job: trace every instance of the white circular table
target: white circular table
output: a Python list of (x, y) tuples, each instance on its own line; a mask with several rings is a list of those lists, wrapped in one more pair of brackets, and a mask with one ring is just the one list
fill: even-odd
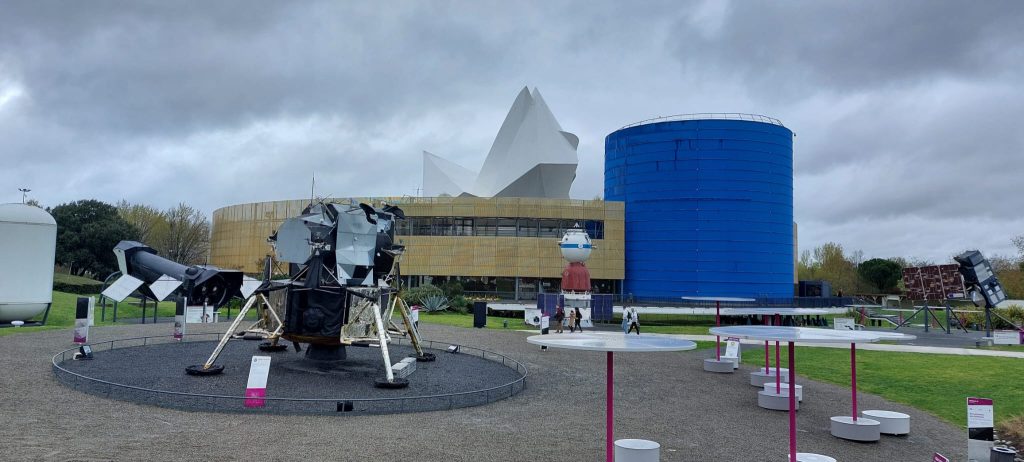
[(614, 461), (613, 435), (614, 407), (613, 399), (614, 381), (613, 352), (667, 352), (692, 350), (696, 348), (696, 343), (673, 336), (653, 334), (638, 335), (634, 336), (615, 333), (606, 333), (596, 332), (586, 334), (566, 336), (552, 335), (537, 335), (531, 336), (526, 339), (528, 343), (554, 348), (606, 352), (606, 462)]
[[(724, 310), (726, 315), (761, 315), (766, 326), (772, 323), (776, 325), (781, 325), (781, 316), (820, 315), (827, 314), (828, 310), (811, 308), (785, 307), (766, 307), (762, 308), (728, 308)], [(751, 385), (761, 386), (773, 377), (769, 368), (769, 341), (764, 342), (764, 372), (757, 372), (751, 373)], [(776, 383), (777, 392), (781, 392), (780, 383), (780, 377), (784, 371), (779, 367), (780, 359), (779, 341), (775, 341), (775, 350), (776, 370), (774, 375)]]
[[(795, 356), (794, 351), (796, 342), (812, 343), (850, 343), (852, 352), (856, 343), (872, 343), (880, 340), (884, 337), (891, 338), (887, 335), (870, 331), (860, 331), (838, 330), (798, 327), (762, 326), (732, 326), (711, 328), (711, 332), (717, 335), (722, 335), (754, 340), (788, 342), (789, 380), (789, 462), (797, 462), (801, 460), (829, 460), (816, 457), (828, 457), (810, 453), (797, 453), (796, 442), (796, 425)], [(855, 410), (856, 402), (855, 367), (854, 365), (852, 386)], [(855, 361), (855, 353), (851, 355), (851, 360)]]
[[(736, 303), (753, 302), (756, 300), (752, 298), (724, 297), (694, 296), (692, 297), (685, 296), (680, 299), (690, 301), (714, 301), (716, 305), (716, 326), (720, 326), (721, 309), (720, 306), (721, 302), (732, 302)], [(716, 362), (721, 362), (720, 340), (720, 336), (716, 336)], [(728, 372), (732, 372), (731, 364)]]

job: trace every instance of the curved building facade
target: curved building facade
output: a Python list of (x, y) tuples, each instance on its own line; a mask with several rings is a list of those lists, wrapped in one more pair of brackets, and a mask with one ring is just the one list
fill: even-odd
[(625, 274), (622, 296), (639, 300), (678, 300), (682, 296), (793, 297), (794, 274), (793, 161), (793, 133), (777, 120), (765, 117), (734, 114), (728, 116), (712, 115), (680, 116), (643, 122), (622, 128), (606, 137), (605, 156), (605, 200), (625, 202)]
[[(529, 300), (544, 292), (558, 292), (565, 261), (561, 256), (559, 244), (565, 230), (578, 225), (587, 230), (594, 242), (594, 250), (587, 264), (599, 293), (619, 293), (624, 272), (624, 212), (622, 203), (598, 200), (547, 199), (537, 198), (414, 197), (357, 199), (362, 202), (375, 203), (385, 200), (402, 208), (408, 218), (396, 224), (396, 240), (407, 247), (401, 262), (401, 273), (411, 287), (428, 282), (439, 284), (451, 280), (460, 280), (468, 293)], [(261, 271), (263, 258), (272, 252), (267, 240), (286, 218), (298, 216), (309, 203), (308, 199), (241, 204), (220, 208), (213, 212), (210, 264), (255, 273)]]

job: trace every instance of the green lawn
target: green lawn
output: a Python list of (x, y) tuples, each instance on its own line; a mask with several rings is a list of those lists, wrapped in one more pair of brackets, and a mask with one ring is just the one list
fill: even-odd
[[(47, 320), (46, 326), (26, 327), (13, 327), (0, 329), (0, 336), (57, 329), (68, 329), (74, 326), (77, 298), (84, 295), (53, 291), (52, 305)], [(135, 299), (129, 299), (118, 305), (118, 323), (113, 323), (113, 307), (111, 302), (107, 305), (105, 321), (101, 321), (101, 307), (97, 305), (94, 313), (96, 326), (102, 326), (123, 324), (124, 319), (136, 319), (141, 317), (142, 310)], [(173, 317), (175, 309), (174, 302), (165, 301), (159, 304), (158, 317)], [(152, 302), (148, 302), (146, 312), (147, 320), (152, 320), (153, 310)], [(250, 312), (246, 318), (256, 319), (254, 312)], [(44, 316), (41, 314), (32, 320), (41, 321)], [(238, 307), (233, 307), (231, 311), (234, 316), (238, 311)], [(226, 308), (221, 308), (221, 312), (226, 315)]]
[[(994, 399), (997, 422), (1024, 413), (1024, 388), (1020, 384), (1020, 378), (1024, 376), (1024, 359), (873, 351), (862, 350), (857, 352), (858, 390), (879, 395), (889, 400), (905, 404), (927, 411), (961, 427), (966, 426), (966, 398), (970, 396)], [(847, 386), (850, 382), (849, 349), (801, 347), (796, 350), (797, 362), (796, 374), (816, 380)], [(748, 363), (763, 364), (763, 350), (756, 349), (744, 352), (743, 357)], [(787, 349), (783, 346), (782, 357), (783, 366), (787, 361)]]

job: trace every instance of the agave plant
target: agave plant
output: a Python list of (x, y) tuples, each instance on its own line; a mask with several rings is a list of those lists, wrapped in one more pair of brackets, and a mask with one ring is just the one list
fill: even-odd
[(423, 307), (429, 312), (438, 312), (447, 310), (449, 307), (449, 301), (447, 297), (443, 296), (430, 296), (422, 298), (421, 302)]

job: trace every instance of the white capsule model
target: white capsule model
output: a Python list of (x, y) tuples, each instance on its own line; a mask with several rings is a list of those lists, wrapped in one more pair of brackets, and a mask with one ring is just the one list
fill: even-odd
[(560, 248), (562, 256), (570, 263), (581, 263), (588, 260), (593, 248), (591, 240), (586, 231), (577, 227), (566, 231), (560, 242)]
[(57, 225), (53, 217), (43, 209), (25, 204), (0, 204), (0, 323), (29, 320), (46, 310), (52, 301), (53, 277)]

